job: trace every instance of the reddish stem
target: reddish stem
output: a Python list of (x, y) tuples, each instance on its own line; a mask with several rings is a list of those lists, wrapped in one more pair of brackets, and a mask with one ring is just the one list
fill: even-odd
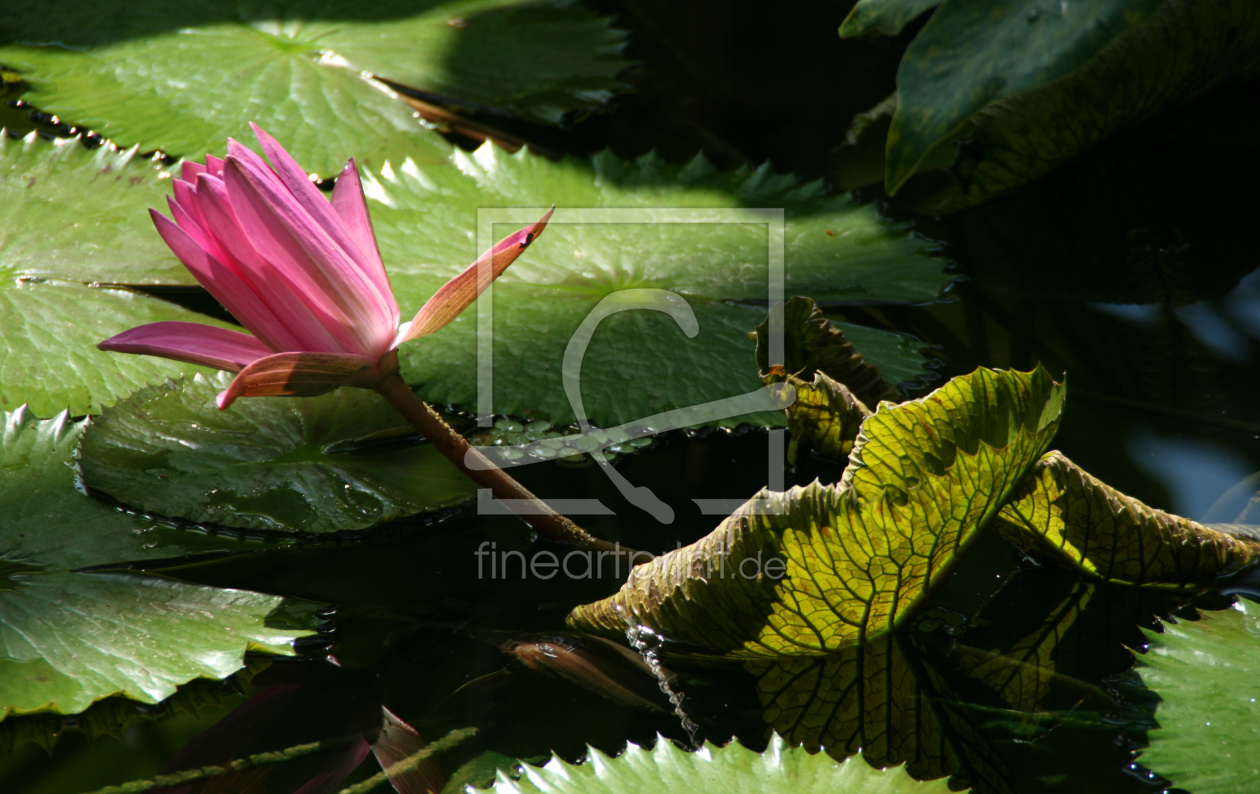
[[(493, 464), (445, 421), (430, 405), (418, 397), (396, 372), (384, 377), (373, 387), (446, 457), (477, 485), (490, 489), (498, 500), (519, 500), (531, 503), (534, 510), (528, 513), (518, 511), (518, 516), (545, 539), (585, 549), (633, 553), (632, 549), (611, 544), (592, 536), (569, 519), (552, 509), (504, 471)], [(488, 468), (470, 468), (466, 462), (471, 454), (472, 458)]]

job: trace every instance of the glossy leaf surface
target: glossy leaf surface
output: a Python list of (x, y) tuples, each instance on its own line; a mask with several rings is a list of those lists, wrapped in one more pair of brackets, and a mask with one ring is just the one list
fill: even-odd
[(809, 794), (841, 790), (849, 794), (900, 794), (904, 792), (943, 793), (949, 790), (944, 782), (921, 783), (912, 779), (898, 768), (876, 770), (855, 758), (838, 764), (826, 756), (787, 746), (776, 734), (765, 754), (756, 753), (734, 743), (722, 748), (707, 746), (694, 753), (683, 752), (661, 737), (650, 751), (631, 743), (622, 755), (612, 758), (592, 749), (588, 762), (575, 766), (555, 758), (542, 767), (525, 766), (519, 780), (510, 780), (501, 771), (493, 789), (498, 794), (624, 794), (641, 791), (702, 791), (718, 785), (735, 790), (752, 790)]
[(404, 423), (379, 395), (364, 389), (343, 388), (319, 397), (242, 399), (225, 412), (215, 408), (215, 396), (232, 379), (229, 373), (219, 373), (211, 377), (147, 388), (95, 420), (85, 437), (80, 457), (86, 483), (140, 509), (200, 522), (255, 529), (319, 532), (366, 528), (390, 519), (457, 503), (475, 494), (473, 484), (431, 446), (412, 442), (372, 444), (370, 436), (398, 428)]
[(76, 573), (73, 568), (131, 560), (165, 557), (225, 546), (116, 511), (76, 490), (70, 459), (84, 427), (62, 416), (42, 422), (24, 410), (6, 414), (0, 462), (6, 473), (0, 481), (0, 504), (7, 519), (0, 532), (0, 702), (2, 715), (47, 711), (74, 714), (102, 698), (120, 694), (152, 704), (172, 694), (177, 686), (198, 677), (224, 678), (242, 667), (242, 656), (248, 648), (289, 655), (294, 638), (310, 633), (310, 607), (274, 596), (194, 585), (163, 577), (130, 573)]
[(425, 132), (407, 105), (373, 76), (455, 101), (555, 123), (566, 113), (597, 108), (621, 86), (614, 75), (626, 66), (619, 53), (624, 33), (610, 29), (606, 20), (576, 3), (487, 0), (412, 3), (401, 0), (353, 7), (324, 0), (296, 0), (264, 5), (225, 0), (186, 5), (147, 0), (138, 3), (110, 0), (98, 3), (55, 2), (17, 10), (8, 18), (0, 44), (0, 60), (32, 86), (24, 98), (42, 110), (122, 144), (188, 158), (222, 152), (227, 137), (249, 140), (247, 122), (254, 121), (279, 138), (303, 166), (327, 177), (338, 172), (349, 154), (365, 154), (400, 133), (433, 138), (433, 148), (447, 147)]
[(1255, 651), (1260, 640), (1260, 608), (1252, 601), (1240, 600), (1233, 609), (1204, 613), (1202, 620), (1166, 624), (1162, 634), (1148, 633), (1152, 648), (1142, 659), (1139, 669), (1144, 683), (1162, 698), (1156, 715), (1160, 728), (1150, 733), (1151, 746), (1143, 751), (1139, 761), (1172, 781), (1175, 786), (1200, 794), (1223, 794), (1246, 789), (1257, 777), (1256, 759), (1260, 749), (1260, 664)]
[[(767, 168), (721, 173), (701, 158), (683, 166), (671, 166), (652, 156), (631, 163), (604, 152), (588, 164), (569, 159), (558, 164), (523, 153), (514, 156), (485, 145), (475, 153), (453, 156), (462, 178), (412, 162), (394, 163), (365, 175), (364, 182), (383, 255), (404, 315), (419, 308), (438, 287), (479, 254), (479, 233), (488, 242), (521, 225), (488, 223), (478, 232), (477, 207), (559, 205), (543, 237), (493, 285), (493, 411), (568, 423), (575, 417), (562, 378), (567, 347), (575, 337), (586, 343), (578, 379), (588, 419), (607, 427), (670, 410), (744, 394), (760, 388), (747, 332), (764, 318), (768, 287), (772, 217), (754, 208), (785, 207), (783, 284), (787, 295), (807, 293), (822, 301), (845, 302), (934, 300), (950, 279), (930, 245), (905, 228), (880, 219), (872, 205), (856, 206), (848, 196), (827, 196), (817, 184), (802, 185)], [(399, 349), (405, 375), (427, 400), (469, 405), (477, 395), (477, 319), (489, 302), (484, 297), (442, 331)], [(915, 342), (907, 336), (843, 325), (854, 346), (894, 384), (923, 374)], [(778, 424), (782, 418), (767, 412), (751, 420)]]

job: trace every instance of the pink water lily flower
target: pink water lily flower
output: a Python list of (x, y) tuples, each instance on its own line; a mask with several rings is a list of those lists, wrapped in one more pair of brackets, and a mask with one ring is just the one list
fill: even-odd
[(251, 334), (189, 322), (159, 322), (130, 329), (97, 345), (102, 350), (159, 356), (239, 373), (228, 388), (216, 400), (222, 410), (240, 396), (324, 394), (342, 385), (372, 386), (397, 369), (396, 347), (402, 342), (435, 332), (464, 310), (545, 229), (550, 210), (540, 221), (505, 238), (438, 291), (406, 326), (399, 327), (400, 312), (379, 252), (355, 162), (347, 162), (328, 201), (291, 156), (270, 135), (251, 125), (271, 165), (245, 146), (229, 139), (227, 158), (207, 157), (205, 165), (185, 162), (168, 201), (173, 220), (150, 210), (159, 234), (189, 271)]

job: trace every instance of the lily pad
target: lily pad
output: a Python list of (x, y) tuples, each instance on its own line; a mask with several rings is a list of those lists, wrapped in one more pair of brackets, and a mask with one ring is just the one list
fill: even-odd
[(612, 758), (592, 748), (588, 761), (574, 766), (555, 757), (543, 767), (524, 766), (520, 779), (510, 779), (500, 771), (493, 790), (498, 794), (625, 794), (642, 791), (680, 792), (713, 790), (716, 785), (732, 791), (761, 791), (770, 794), (829, 794), (840, 790), (848, 794), (944, 794), (951, 790), (943, 781), (928, 783), (915, 781), (898, 768), (874, 769), (854, 758), (838, 763), (825, 755), (790, 747), (775, 733), (765, 753), (756, 753), (734, 742), (724, 747), (706, 746), (695, 752), (684, 752), (662, 737), (651, 750), (630, 743), (622, 755)]
[(1260, 774), (1260, 657), (1256, 656), (1260, 637), (1260, 610), (1254, 602), (1240, 600), (1233, 609), (1204, 613), (1202, 620), (1166, 624), (1162, 633), (1148, 632), (1151, 648), (1141, 660), (1140, 672), (1144, 683), (1161, 696), (1156, 716), (1161, 728), (1150, 733), (1151, 746), (1142, 753), (1139, 761), (1178, 786), (1198, 794), (1225, 794), (1249, 789)]
[(247, 649), (292, 655), (292, 640), (313, 632), (312, 605), (269, 595), (193, 585), (160, 576), (113, 572), (79, 573), (72, 569), (209, 550), (205, 539), (117, 511), (77, 490), (71, 457), (84, 428), (64, 415), (40, 422), (24, 409), (5, 414), (0, 459), (0, 510), (6, 517), (0, 532), (0, 716), (43, 712), (76, 713), (100, 699), (119, 694), (152, 704), (174, 693), (177, 686), (199, 677), (223, 678), (242, 668)]
[(403, 426), (404, 422), (380, 396), (367, 390), (344, 388), (319, 397), (245, 399), (226, 412), (215, 409), (215, 395), (229, 384), (232, 375), (219, 374), (145, 388), (94, 420), (84, 439), (80, 457), (85, 483), (139, 509), (179, 518), (243, 528), (303, 532), (328, 532), (366, 528), (390, 519), (461, 502), (476, 493), (471, 482), (430, 445), (413, 443), (374, 445), (349, 443)]
[(981, 0), (970, 2), (948, 0), (941, 5), (907, 49), (898, 71), (898, 106), (888, 135), (887, 188), (894, 193), (914, 172), (935, 145), (952, 136), (969, 117), (991, 103), (1049, 84), (1087, 63), (1116, 38), (1137, 26), (1163, 4), (1164, 0), (1085, 0), (1067, 5), (1048, 5), (1040, 0)]
[(627, 65), (619, 55), (625, 33), (611, 29), (606, 19), (576, 3), (479, 0), (412, 2), (400, 0), (354, 5), (324, 0), (291, 0), (263, 5), (227, 0), (186, 5), (152, 0), (107, 0), (89, 5), (66, 1), (14, 9), (8, 16), (0, 46), (0, 62), (20, 74), (30, 88), (23, 98), (42, 110), (119, 143), (191, 158), (223, 151), (227, 137), (252, 140), (246, 123), (253, 120), (277, 137), (303, 166), (323, 175), (336, 174), (349, 154), (364, 154), (402, 131), (432, 139), (434, 148), (447, 146), (424, 130), (409, 107), (372, 75), (467, 105), (554, 123), (567, 113), (597, 108), (621, 86), (614, 75)]
[(293, 640), (311, 631), (267, 624), (284, 599), (264, 594), (194, 585), (150, 574), (58, 572), (8, 575), (0, 601), (0, 642), (5, 650), (0, 662), (6, 713), (19, 714), (49, 711), (66, 715), (80, 711), (102, 697), (120, 695), (153, 704), (173, 694), (177, 686), (198, 677), (221, 679), (239, 670), (246, 650), (291, 654)]
[[(748, 332), (764, 319), (771, 281), (770, 250), (777, 216), (754, 208), (784, 208), (783, 298), (802, 293), (829, 304), (936, 301), (949, 280), (933, 244), (917, 237), (909, 227), (881, 220), (873, 205), (856, 205), (849, 196), (827, 195), (818, 183), (803, 184), (765, 168), (721, 174), (702, 158), (679, 167), (652, 156), (626, 162), (605, 151), (590, 161), (566, 160), (558, 164), (523, 153), (509, 155), (488, 145), (471, 154), (456, 152), (454, 162), (465, 177), (461, 182), (409, 160), (370, 170), (364, 180), (383, 255), (405, 316), (419, 308), (436, 289), (478, 254), (476, 208), (560, 205), (544, 236), (493, 285), (493, 412), (545, 418), (565, 424), (576, 416), (563, 387), (565, 351), (581, 326), (604, 301), (581, 363), (580, 386), (587, 418), (598, 425), (614, 426), (663, 412), (748, 393), (760, 388)], [(484, 299), (442, 331), (401, 349), (405, 375), (427, 400), (468, 405), (479, 397), (476, 336)], [(917, 341), (902, 335), (838, 323), (857, 349), (893, 383), (924, 374)], [(488, 241), (537, 218), (522, 210), (520, 223), (487, 224), (481, 235)], [(781, 414), (766, 413), (720, 421), (782, 424)]]
[(133, 326), (165, 320), (201, 321), (227, 328), (223, 323), (136, 292), (73, 282), (191, 283), (191, 278), (154, 232), (144, 208), (161, 203), (165, 190), (162, 169), (137, 159), (134, 151), (120, 152), (104, 146), (91, 152), (75, 140), (43, 141), (34, 133), (19, 141), (0, 136), (0, 200), (8, 208), (0, 222), (0, 324), (5, 330), (0, 346), (0, 408), (11, 410), (25, 404), (39, 416), (52, 416), (67, 408), (76, 414), (95, 412), (148, 382), (206, 370), (189, 364), (100, 352), (95, 343)]

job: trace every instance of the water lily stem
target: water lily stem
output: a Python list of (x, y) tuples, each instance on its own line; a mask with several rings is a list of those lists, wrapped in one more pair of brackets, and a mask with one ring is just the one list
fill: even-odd
[[(518, 516), (545, 539), (589, 550), (608, 551), (625, 554), (634, 550), (595, 538), (571, 520), (551, 508), (503, 470), (494, 465), (453, 428), (427, 403), (418, 397), (402, 380), (396, 372), (382, 378), (374, 387), (389, 403), (469, 478), (479, 486), (490, 489), (496, 498), (515, 508)], [(466, 462), (471, 458), (486, 467), (471, 468)]]

